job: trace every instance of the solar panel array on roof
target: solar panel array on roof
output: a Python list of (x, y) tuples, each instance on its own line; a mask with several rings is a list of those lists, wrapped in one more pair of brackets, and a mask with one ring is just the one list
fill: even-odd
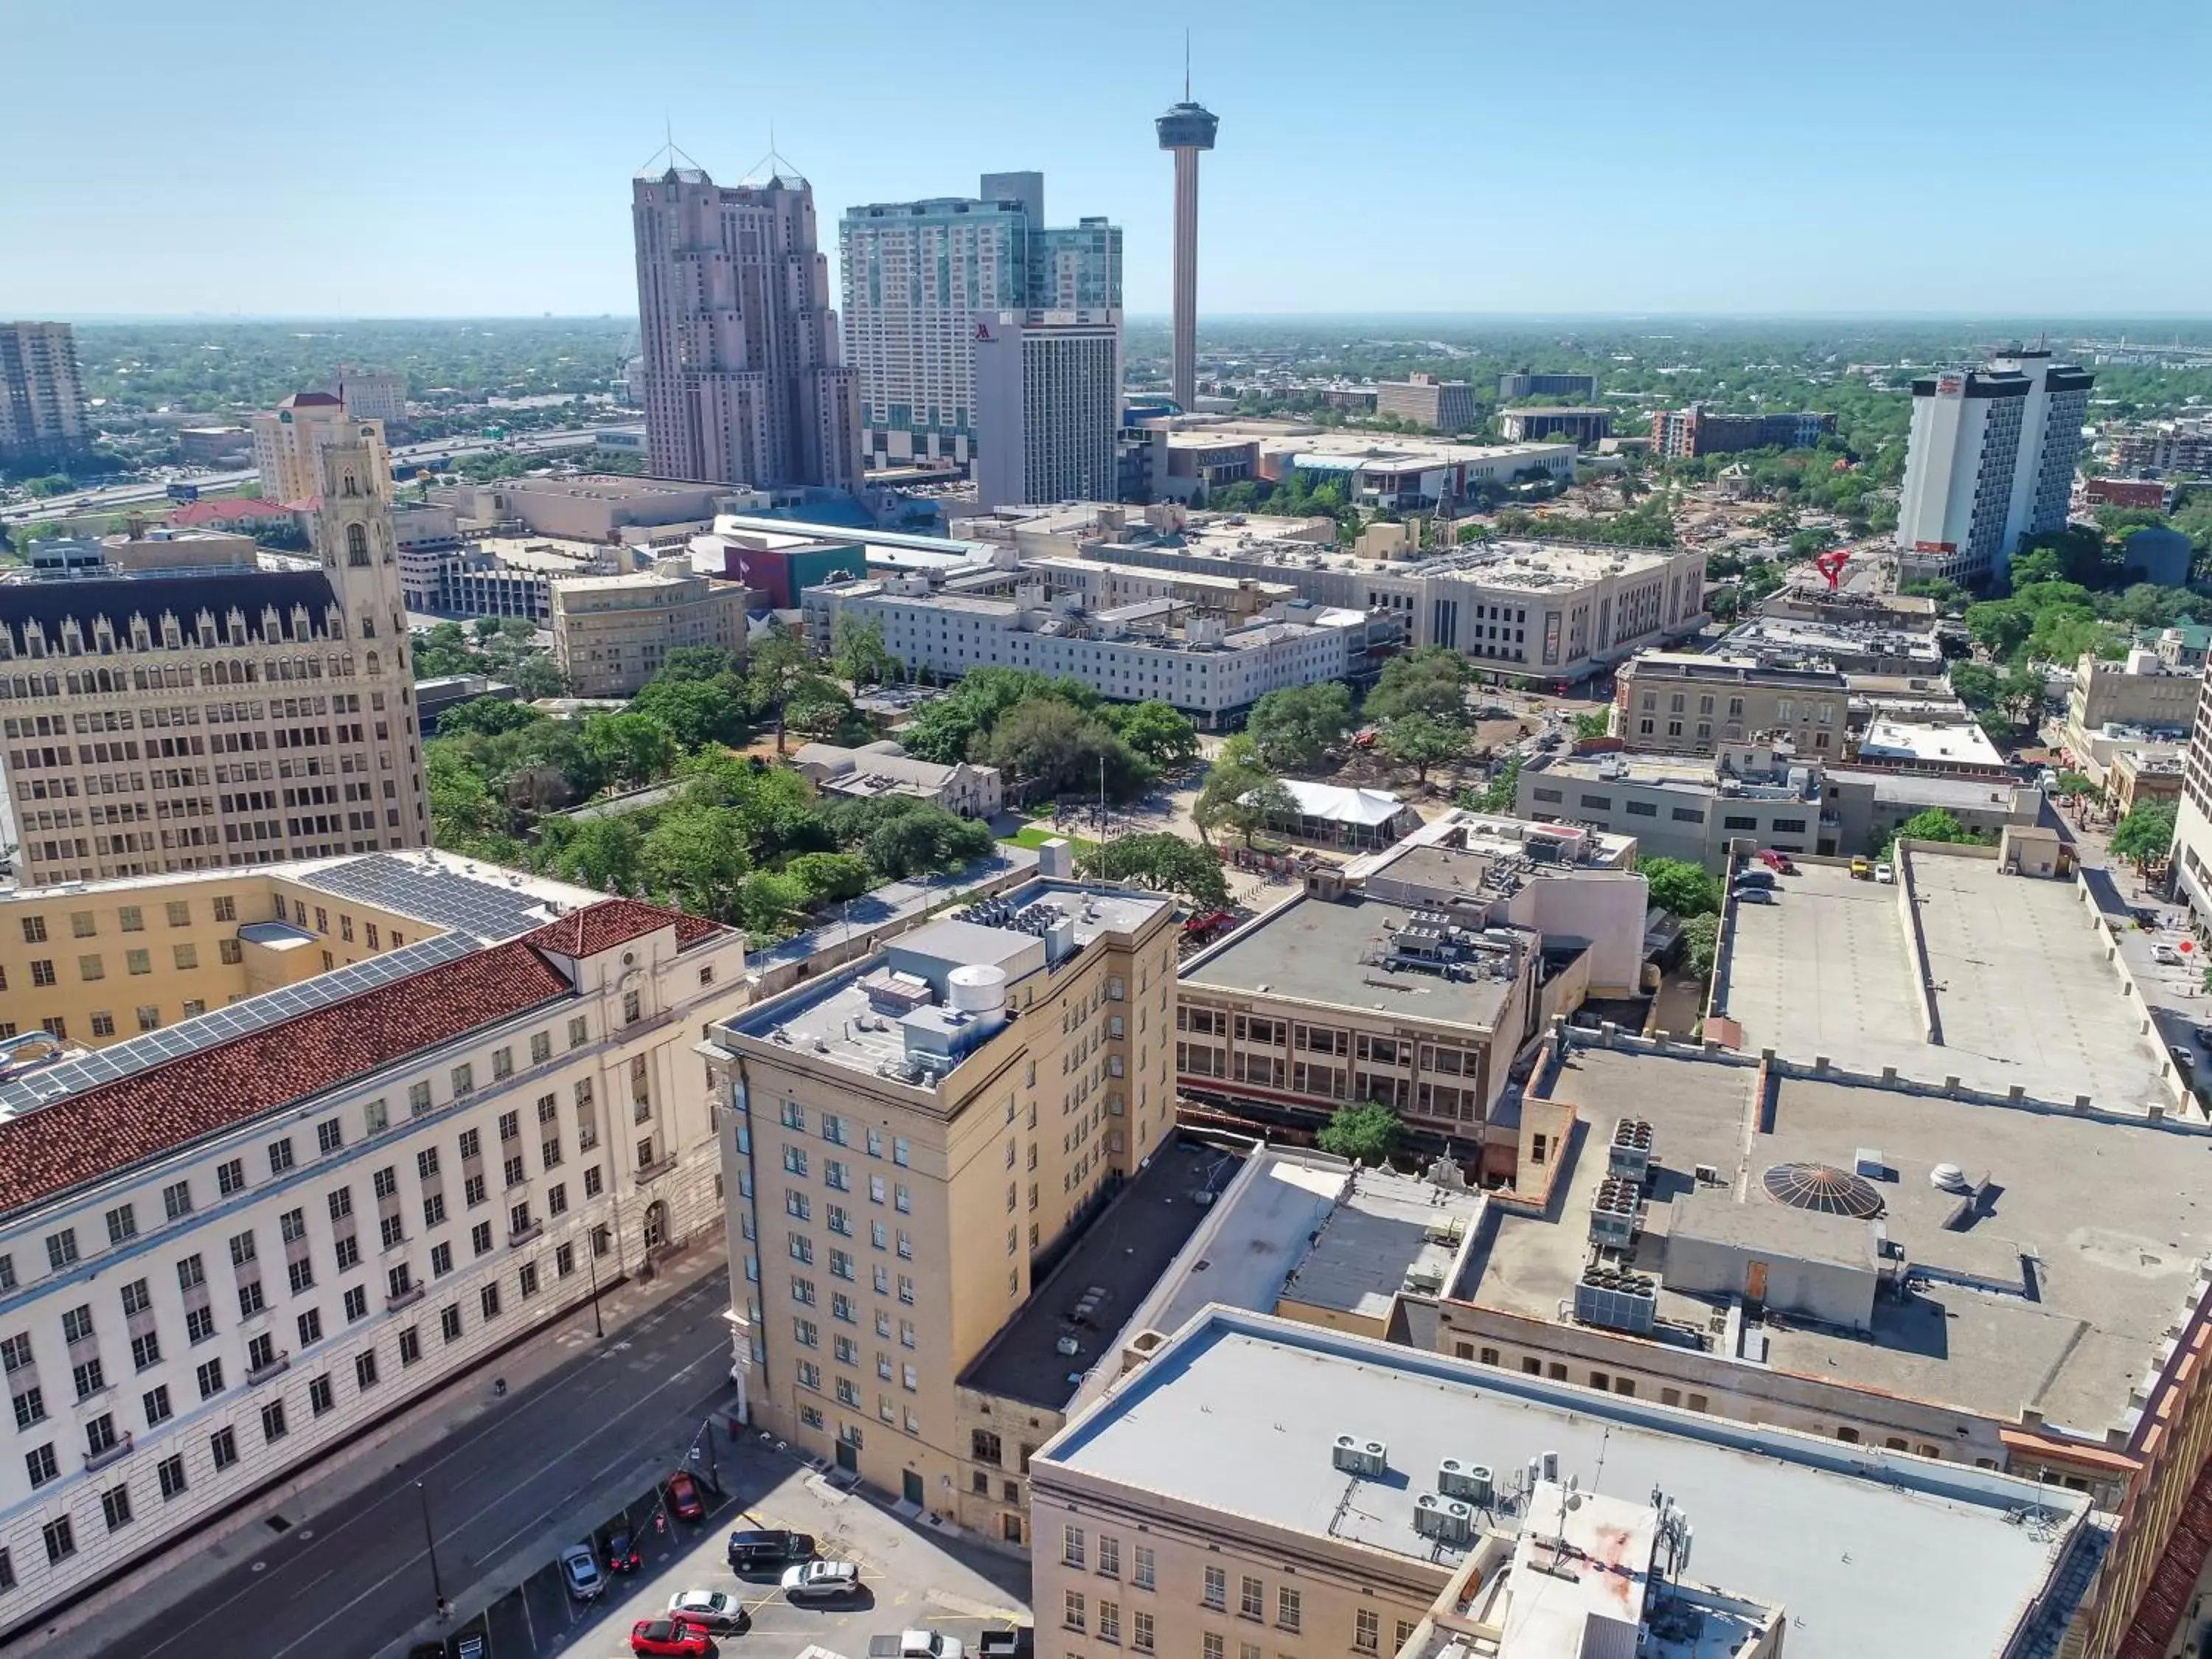
[(0, 1117), (11, 1116), (225, 1042), (441, 963), (461, 958), (481, 948), (478, 941), (459, 933), (440, 935), (204, 1013), (70, 1060), (0, 1084)]
[(550, 920), (553, 913), (537, 894), (441, 864), (434, 866), (379, 854), (361, 857), (301, 878), (303, 884), (340, 896), (356, 898), (403, 914), (462, 930), (488, 942), (501, 942), (525, 933)]

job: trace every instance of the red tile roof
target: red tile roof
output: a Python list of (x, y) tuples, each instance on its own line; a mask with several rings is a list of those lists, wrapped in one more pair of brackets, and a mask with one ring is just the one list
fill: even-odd
[(599, 954), (672, 924), (680, 946), (724, 931), (720, 925), (708, 919), (635, 901), (610, 898), (576, 911), (524, 936), (521, 942), (574, 959)]
[(297, 509), (294, 507), (256, 498), (234, 498), (190, 502), (179, 507), (171, 514), (167, 522), (172, 527), (185, 528), (211, 522), (264, 517), (292, 516)]
[(514, 940), (430, 969), (224, 1043), (31, 1110), (0, 1124), (0, 1212), (59, 1194), (570, 992), (570, 980), (523, 940)]

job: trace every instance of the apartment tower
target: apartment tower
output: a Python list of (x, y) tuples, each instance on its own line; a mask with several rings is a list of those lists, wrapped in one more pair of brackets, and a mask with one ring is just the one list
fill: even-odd
[(824, 258), (818, 251), (811, 185), (772, 157), (761, 171), (733, 187), (718, 186), (702, 169), (674, 166), (633, 179), (633, 204), (649, 458), (656, 475), (767, 489), (810, 485), (850, 492), (861, 480), (859, 409), (854, 374), (842, 364)]
[(848, 210), (840, 227), (845, 356), (859, 380), (864, 450), (872, 467), (929, 462), (970, 464), (976, 451), (974, 325), (977, 313), (1009, 310), (1120, 312), (1122, 233), (1101, 217), (1085, 218), (1072, 228), (1046, 227), (1041, 173), (984, 174), (977, 196), (865, 205)]
[(2004, 575), (2022, 538), (2063, 530), (2094, 375), (2078, 368), (2054, 363), (2048, 349), (2013, 347), (1993, 356), (1980, 369), (1948, 370), (1915, 380), (1906, 466), (1895, 539), (1903, 580), (1945, 578), (1966, 583)]
[(0, 459), (61, 459), (88, 444), (92, 436), (71, 325), (61, 323), (17, 322), (0, 324)]
[(1159, 148), (1173, 152), (1175, 159), (1175, 227), (1173, 263), (1171, 392), (1182, 412), (1191, 412), (1195, 398), (1195, 320), (1197, 289), (1199, 156), (1214, 147), (1218, 118), (1190, 99), (1187, 72), (1185, 99), (1155, 120)]

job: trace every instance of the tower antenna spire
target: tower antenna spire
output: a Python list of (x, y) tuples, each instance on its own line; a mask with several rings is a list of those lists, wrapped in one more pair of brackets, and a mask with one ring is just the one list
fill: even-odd
[(1187, 27), (1185, 33), (1185, 91), (1184, 102), (1191, 101), (1191, 57), (1190, 30)]

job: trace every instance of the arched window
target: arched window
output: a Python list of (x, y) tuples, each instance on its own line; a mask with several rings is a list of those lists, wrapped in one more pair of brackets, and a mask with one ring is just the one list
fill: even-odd
[(348, 497), (357, 496), (359, 493), (356, 477), (350, 471), (343, 476), (343, 494)]
[(349, 566), (356, 568), (366, 568), (369, 563), (367, 532), (362, 525), (355, 524), (347, 526), (346, 536)]
[(374, 651), (370, 651), (366, 653), (366, 667), (368, 675), (374, 677), (380, 673), (380, 661), (379, 653)]

